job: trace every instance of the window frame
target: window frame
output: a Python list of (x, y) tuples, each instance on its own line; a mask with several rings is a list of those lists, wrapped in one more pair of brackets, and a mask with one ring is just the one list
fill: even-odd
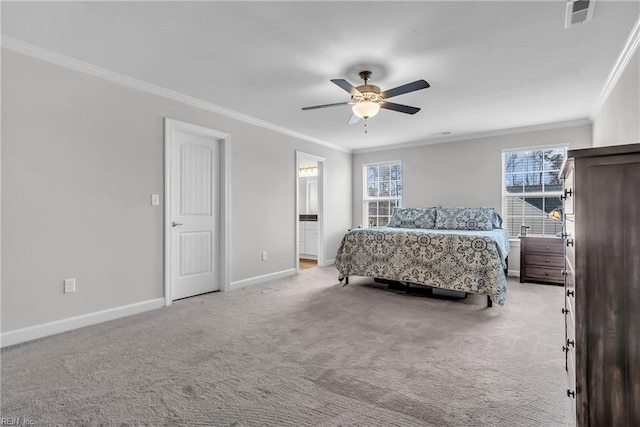
[[(402, 160), (390, 160), (392, 161), (387, 161), (367, 163), (362, 164), (362, 173), (363, 181), (362, 192), (362, 219), (364, 228), (370, 228), (369, 215), (369, 202), (378, 202), (382, 201), (397, 202), (396, 207), (402, 207), (402, 194), (399, 196), (369, 196), (368, 191), (368, 183), (369, 185), (367, 170), (369, 167), (374, 166), (399, 165), (401, 172), (401, 177), (400, 181), (402, 185), (401, 190), (401, 194), (404, 190), (404, 168)], [(389, 217), (390, 219), (393, 213), (392, 208), (390, 205)]]
[[(562, 166), (566, 160), (569, 147), (569, 143), (553, 144), (539, 146), (515, 147), (501, 150), (501, 202), (503, 222), (503, 226), (509, 233), (508, 225), (509, 217), (508, 198), (551, 198), (563, 196), (563, 189), (552, 191), (544, 191), (528, 192), (523, 191), (520, 193), (507, 192), (506, 179), (506, 166), (505, 162), (507, 153), (524, 153), (540, 151), (563, 149), (564, 153), (564, 157), (559, 169), (545, 170), (544, 168), (540, 171), (534, 173), (556, 172), (560, 173)], [(535, 236), (556, 236), (556, 232), (550, 233), (545, 233), (544, 218), (542, 214), (543, 224), (543, 234), (531, 234)], [(515, 241), (519, 241), (519, 235), (513, 235), (509, 234), (509, 239)], [(524, 220), (529, 216), (521, 215), (518, 217), (522, 218), (521, 225), (525, 225)]]

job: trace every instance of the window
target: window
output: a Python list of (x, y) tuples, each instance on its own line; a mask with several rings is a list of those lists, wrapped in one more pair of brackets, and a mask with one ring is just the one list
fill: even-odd
[(529, 226), (528, 233), (539, 235), (555, 235), (562, 232), (562, 223), (548, 218), (548, 214), (556, 208), (562, 207), (562, 183), (559, 177), (560, 170), (566, 155), (566, 147), (556, 147), (554, 148), (503, 152), (503, 208), (504, 226), (511, 237), (518, 237), (521, 225)]
[(387, 163), (371, 164), (363, 166), (364, 183), (363, 200), (363, 218), (365, 227), (386, 226), (390, 219), (394, 208), (401, 206), (402, 192), (402, 162), (389, 162)]

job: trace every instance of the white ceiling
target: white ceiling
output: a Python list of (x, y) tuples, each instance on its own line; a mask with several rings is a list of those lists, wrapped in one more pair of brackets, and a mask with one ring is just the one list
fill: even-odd
[[(212, 103), (347, 149), (361, 149), (442, 138), (441, 132), (452, 132), (452, 137), (585, 118), (592, 114), (606, 80), (640, 12), (638, 1), (597, 1), (593, 22), (564, 30), (565, 0), (546, 1), (302, 2), (2, 2), (2, 31), (3, 35)], [(360, 84), (357, 73), (364, 65), (374, 68), (371, 83), (387, 89), (415, 80), (426, 79), (432, 88), (396, 97), (392, 101), (422, 108), (415, 116), (384, 110), (368, 121), (367, 135), (362, 124), (347, 126), (350, 110), (346, 106), (303, 112), (301, 107), (349, 100), (348, 94), (330, 82), (331, 78), (345, 78), (355, 85)]]

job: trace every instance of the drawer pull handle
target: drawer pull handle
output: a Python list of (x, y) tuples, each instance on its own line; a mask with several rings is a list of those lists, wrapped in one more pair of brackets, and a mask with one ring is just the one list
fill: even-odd
[(546, 258), (545, 261), (547, 263), (549, 263), (550, 262), (548, 258)]
[(568, 295), (566, 296), (570, 296), (573, 297), (575, 295), (573, 290), (567, 290), (566, 294)]
[(545, 276), (549, 276), (549, 272), (545, 272)]
[(572, 189), (565, 189), (564, 192), (564, 194), (560, 196), (560, 199), (563, 200), (567, 200), (567, 198), (573, 195), (573, 193)]
[(561, 310), (563, 314), (567, 314), (569, 311), (567, 309), (563, 308), (561, 309), (563, 310)]
[(575, 391), (571, 390), (567, 390), (567, 393), (568, 397), (575, 398)]
[(562, 346), (563, 353), (564, 352), (568, 352), (569, 350), (569, 348), (564, 346)]
[(574, 245), (574, 240), (572, 239), (567, 239), (566, 244), (567, 247), (571, 246), (572, 248)]
[(569, 345), (570, 345), (575, 348), (575, 340), (573, 340), (567, 339), (567, 349)]

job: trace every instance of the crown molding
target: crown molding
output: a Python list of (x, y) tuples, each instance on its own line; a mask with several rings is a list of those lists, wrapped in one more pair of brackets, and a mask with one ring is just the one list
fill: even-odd
[(359, 154), (400, 149), (411, 148), (450, 142), (465, 141), (500, 136), (555, 129), (565, 128), (592, 124), (591, 120), (586, 118), (572, 120), (559, 122), (547, 123), (529, 126), (496, 130), (491, 131), (463, 134), (418, 141), (367, 148), (354, 150), (352, 154)]
[(606, 80), (603, 88), (594, 107), (592, 114), (591, 113), (590, 118), (593, 122), (615, 87), (637, 49), (640, 44), (640, 15), (639, 15), (634, 26), (629, 35), (624, 46)]
[(2, 48), (10, 50), (80, 72), (97, 77), (141, 91), (159, 96), (215, 113), (276, 132), (320, 145), (342, 152), (351, 153), (352, 150), (296, 132), (275, 124), (187, 95), (122, 74), (81, 61), (7, 36), (2, 36)]

